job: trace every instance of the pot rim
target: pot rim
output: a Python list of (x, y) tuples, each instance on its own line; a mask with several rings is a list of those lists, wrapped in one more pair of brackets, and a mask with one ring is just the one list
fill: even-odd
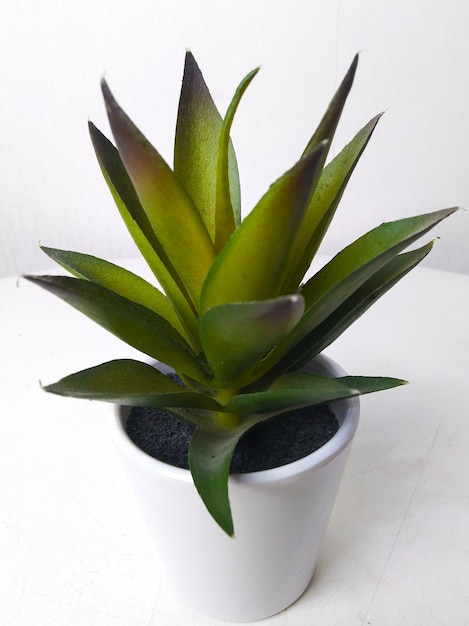
[[(323, 446), (306, 456), (288, 464), (265, 470), (238, 474), (230, 474), (229, 481), (251, 484), (263, 484), (280, 480), (308, 471), (319, 468), (328, 463), (338, 455), (350, 444), (358, 427), (360, 407), (359, 397), (353, 397), (348, 399), (340, 400), (330, 403), (331, 408), (339, 421), (339, 429)], [(149, 470), (177, 481), (193, 483), (190, 470), (170, 465), (151, 456), (142, 450), (128, 437), (125, 427), (126, 420), (132, 407), (118, 406), (114, 408), (114, 418), (110, 423), (111, 434), (117, 448), (127, 456), (132, 458), (137, 465), (142, 465)], [(316, 357), (312, 363), (312, 370), (322, 374), (329, 374), (333, 377), (341, 377), (346, 375), (345, 370), (328, 356), (321, 354)]]

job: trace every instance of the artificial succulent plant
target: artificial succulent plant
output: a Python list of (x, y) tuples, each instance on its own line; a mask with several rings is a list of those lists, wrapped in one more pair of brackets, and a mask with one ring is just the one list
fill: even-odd
[(90, 255), (43, 247), (44, 251), (74, 276), (27, 276), (29, 280), (49, 290), (141, 352), (175, 369), (178, 379), (168, 377), (151, 364), (129, 359), (114, 360), (68, 376), (44, 389), (57, 394), (137, 406), (163, 408), (196, 427), (189, 448), (189, 465), (196, 486), (211, 515), (228, 534), (234, 534), (228, 492), (228, 477), (232, 454), (241, 436), (258, 423), (291, 410), (394, 387), (404, 382), (393, 378), (353, 376), (332, 379), (301, 371), (306, 363), (325, 348), (430, 251), (432, 243), (406, 253), (401, 252), (455, 209), (447, 209), (380, 225), (346, 247), (312, 277), (304, 278), (332, 219), (350, 177), (381, 116), (376, 116), (326, 165), (327, 155), (359, 62), (356, 57), (297, 163), (276, 181), (242, 221), (238, 172), (230, 131), (239, 101), (258, 70), (250, 72), (239, 85), (224, 118), (220, 116), (192, 54), (187, 52), (176, 127), (173, 170), (118, 105), (104, 79), (102, 89), (115, 146), (90, 122), (89, 129), (99, 164), (125, 224), (157, 280), (159, 287), (116, 265)]

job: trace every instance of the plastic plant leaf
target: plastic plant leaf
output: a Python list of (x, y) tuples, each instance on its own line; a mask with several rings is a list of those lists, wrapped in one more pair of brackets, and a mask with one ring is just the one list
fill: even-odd
[(328, 165), (324, 168), (306, 213), (290, 263), (285, 283), (285, 292), (294, 291), (309, 268), (331, 222), (352, 174), (376, 127), (381, 115), (377, 115), (355, 135), (355, 136)]
[[(120, 155), (151, 226), (177, 275), (187, 291), (194, 307), (198, 309), (198, 299), (203, 282), (215, 256), (213, 245), (204, 223), (196, 207), (174, 173), (156, 150), (147, 140), (117, 103), (103, 79), (102, 86), (109, 121)], [(191, 258), (191, 263), (187, 263), (187, 257)]]
[(264, 357), (281, 340), (291, 331), (301, 318), (304, 310), (304, 302), (300, 295), (280, 297), (276, 299), (257, 302), (233, 303), (218, 306), (208, 310), (200, 319), (200, 337), (204, 352), (214, 373), (215, 379), (219, 384), (229, 383), (238, 387), (237, 378), (247, 369)]
[(271, 186), (247, 217), (241, 221), (239, 176), (230, 132), (240, 101), (258, 70), (253, 70), (242, 80), (222, 120), (192, 53), (187, 52), (178, 110), (173, 171), (117, 103), (104, 80), (101, 86), (116, 147), (90, 122), (90, 134), (101, 169), (124, 222), (163, 291), (125, 269), (90, 255), (44, 247), (44, 251), (70, 272), (71, 276), (25, 276), (28, 280), (52, 292), (134, 348), (173, 368), (178, 376), (173, 380), (151, 365), (128, 359), (114, 360), (70, 375), (44, 388), (52, 393), (128, 405), (161, 408), (196, 427), (189, 448), (190, 469), (198, 492), (217, 524), (230, 536), (234, 531), (229, 499), (229, 473), (234, 450), (241, 437), (255, 425), (281, 414), (325, 403), (392, 388), (406, 383), (397, 378), (356, 376), (330, 378), (310, 373), (304, 365), (334, 340), (427, 255), (433, 243), (405, 253), (401, 252), (455, 211), (456, 207), (383, 224), (351, 243), (302, 286), (304, 278), (330, 224), (350, 178), (381, 116), (374, 117), (326, 167), (326, 158), (357, 70), (357, 55), (298, 162)]
[(136, 349), (173, 367), (176, 371), (184, 373), (199, 381), (205, 382), (209, 376), (206, 370), (188, 345), (177, 331), (163, 318), (156, 313), (105, 288), (85, 280), (60, 276), (25, 276), (28, 280), (39, 285), (65, 301), (69, 304)]
[(322, 141), (327, 140), (332, 141), (346, 101), (352, 86), (358, 63), (358, 53), (354, 59), (341, 84), (337, 90), (326, 111), (320, 123), (305, 149), (303, 155), (304, 157), (317, 147)]
[(324, 309), (330, 309), (330, 303), (342, 301), (352, 293), (379, 269), (385, 265), (389, 260), (426, 233), (438, 223), (456, 211), (455, 207), (422, 215), (385, 223), (370, 231), (341, 251), (323, 268), (308, 281), (301, 291), (305, 299), (312, 316), (320, 318)]
[[(290, 335), (272, 351), (264, 361), (260, 363), (251, 375), (255, 379), (259, 379), (256, 384), (265, 385), (274, 380), (284, 372), (304, 364), (319, 353), (336, 339), (373, 304), (424, 258), (432, 248), (432, 241), (421, 248), (394, 257), (382, 266), (376, 269), (373, 275), (361, 284), (345, 298), (334, 299), (328, 300), (326, 295), (326, 303), (330, 304), (330, 309), (319, 323), (314, 318), (314, 306), (311, 310), (311, 317), (306, 313)], [(302, 331), (297, 334), (297, 330)]]
[[(174, 171), (191, 197), (200, 213), (212, 240), (215, 241), (216, 185), (216, 175), (222, 119), (215, 105), (199, 68), (191, 52), (186, 53), (184, 72), (180, 97), (175, 139), (174, 160)], [(240, 189), (238, 171), (234, 149), (230, 140), (228, 150), (229, 187), (231, 204), (237, 224), (240, 219)]]
[(244, 431), (241, 427), (235, 429), (205, 428), (196, 428), (192, 437), (189, 448), (189, 466), (197, 491), (211, 515), (221, 528), (230, 536), (234, 536), (234, 528), (228, 492), (228, 479), (231, 462), (234, 450)]
[[(291, 409), (315, 405), (339, 399), (348, 398), (362, 394), (391, 388), (406, 383), (398, 379), (374, 377), (351, 377), (340, 379), (333, 379), (306, 373), (300, 373), (286, 376), (279, 380), (277, 389), (254, 394), (245, 394), (233, 397), (226, 406), (238, 413), (247, 415), (246, 419), (234, 428), (213, 428), (208, 424), (195, 430), (189, 449), (189, 461), (191, 473), (200, 496), (213, 518), (228, 535), (233, 536), (234, 531), (228, 491), (228, 479), (232, 457), (236, 446), (242, 435), (256, 425), (276, 415)], [(177, 410), (177, 414), (183, 419), (186, 412)], [(250, 413), (257, 409), (262, 412)]]
[(301, 341), (271, 373), (275, 375), (294, 367), (295, 369), (304, 365), (333, 342), (373, 304), (419, 263), (423, 260), (433, 247), (433, 242), (430, 242), (421, 248), (401, 254), (394, 258), (368, 280), (332, 313), (320, 325)]
[(238, 414), (247, 416), (267, 413), (271, 416), (292, 410), (321, 404), (373, 392), (392, 388), (406, 383), (398, 378), (380, 377), (330, 378), (306, 372), (298, 372), (281, 376), (269, 390), (232, 396), (225, 408)]
[(251, 212), (242, 222), (215, 260), (203, 286), (201, 297), (201, 312), (221, 304), (269, 299), (279, 296), (287, 265), (306, 209), (324, 161), (325, 144), (321, 144), (317, 149), (300, 161), (277, 181), (271, 187)]
[[(186, 389), (152, 366), (141, 362), (129, 359), (120, 359), (101, 364), (70, 375), (54, 383), (44, 387), (45, 391), (64, 396), (115, 403), (128, 406), (150, 407), (154, 408), (187, 407), (206, 410), (219, 410), (223, 408), (212, 398), (199, 392)], [(196, 426), (203, 424), (203, 419), (197, 419), (198, 412), (194, 412), (191, 416), (191, 422)]]
[(189, 297), (182, 283), (177, 281), (177, 273), (171, 265), (143, 209), (118, 152), (114, 145), (90, 122), (89, 127), (90, 135), (101, 170), (110, 190), (119, 211), (129, 232), (145, 260), (170, 300), (174, 305), (187, 331), (190, 335), (193, 343), (196, 344), (196, 329), (197, 323), (194, 311), (191, 307)]
[(231, 198), (230, 185), (230, 134), (231, 128), (237, 108), (244, 93), (251, 82), (259, 70), (259, 67), (249, 73), (240, 84), (229, 106), (223, 122), (220, 134), (217, 167), (216, 190), (215, 235), (215, 249), (217, 253), (221, 250), (235, 229), (239, 224), (239, 217), (233, 207)]
[(51, 258), (76, 277), (83, 278), (107, 288), (128, 299), (152, 310), (164, 318), (183, 335), (185, 335), (184, 329), (172, 306), (165, 295), (154, 286), (142, 278), (126, 269), (102, 259), (86, 254), (41, 246), (42, 250)]

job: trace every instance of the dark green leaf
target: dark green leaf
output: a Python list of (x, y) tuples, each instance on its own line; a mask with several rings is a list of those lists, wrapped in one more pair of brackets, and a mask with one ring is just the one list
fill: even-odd
[(358, 53), (354, 58), (352, 63), (348, 71), (330, 103), (319, 125), (304, 151), (303, 156), (305, 156), (317, 147), (322, 141), (327, 140), (331, 142), (333, 138), (347, 98), (352, 86), (358, 63)]
[(233, 396), (226, 405), (226, 409), (241, 415), (251, 416), (257, 414), (269, 413), (270, 416), (299, 408), (321, 404), (337, 400), (391, 388), (404, 384), (405, 381), (393, 378), (379, 377), (331, 378), (305, 372), (287, 374), (279, 378), (269, 390)]
[(350, 178), (381, 116), (378, 115), (370, 121), (334, 159), (324, 168), (306, 213), (289, 266), (288, 274), (285, 280), (285, 292), (294, 292), (310, 266), (315, 255), (332, 220)]
[(198, 381), (206, 381), (208, 374), (191, 349), (177, 331), (163, 318), (147, 308), (126, 299), (105, 288), (88, 281), (69, 277), (53, 276), (26, 276), (26, 278), (56, 295), (74, 307), (130, 345), (144, 353), (169, 365), (179, 372), (185, 373)]
[(292, 345), (291, 337), (287, 338), (286, 342), (270, 355), (269, 362), (262, 363), (252, 375), (258, 378), (261, 372), (266, 373), (256, 384), (263, 386), (274, 380), (283, 373), (291, 369), (297, 369), (308, 362), (334, 341), (374, 303), (421, 261), (431, 250), (433, 243), (432, 241), (421, 248), (401, 254), (394, 258), (379, 270), (350, 296), (333, 310), (325, 320), (299, 341), (296, 345)]
[(324, 311), (328, 314), (336, 307), (336, 303), (342, 302), (369, 278), (402, 250), (425, 234), (442, 220), (455, 212), (456, 208), (450, 208), (431, 213), (399, 220), (383, 224), (365, 234), (340, 252), (321, 270), (308, 281), (301, 291), (306, 301), (310, 316), (321, 320), (325, 318)]
[(234, 536), (234, 530), (228, 491), (228, 478), (231, 461), (234, 450), (243, 432), (242, 429), (218, 429), (198, 428), (194, 433), (191, 440), (189, 451), (189, 463), (192, 476), (198, 492), (209, 512), (222, 529), (230, 536)]
[(386, 264), (382, 269), (378, 271), (321, 323), (314, 331), (307, 336), (292, 350), (286, 356), (272, 372), (274, 376), (293, 367), (295, 369), (305, 364), (322, 351), (335, 340), (373, 304), (422, 260), (431, 250), (434, 242), (430, 242), (421, 248), (399, 255)]
[(257, 302), (231, 303), (209, 309), (200, 319), (200, 339), (207, 358), (214, 372), (215, 378), (220, 385), (238, 386), (237, 379), (243, 372), (261, 359), (282, 339), (286, 336), (299, 321), (304, 310), (304, 300), (298, 296), (286, 296), (275, 299)]
[[(129, 359), (121, 359), (108, 362), (70, 375), (50, 385), (44, 387), (45, 391), (59, 395), (91, 400), (104, 401), (129, 406), (151, 407), (156, 408), (184, 407), (217, 411), (223, 409), (213, 398), (198, 392), (186, 389), (172, 380), (155, 368), (147, 364)], [(190, 422), (197, 426), (204, 423), (202, 419), (194, 419), (195, 412)]]
[(203, 427), (196, 430), (192, 439), (190, 449), (190, 469), (198, 491), (207, 508), (216, 521), (227, 534), (233, 535), (233, 524), (228, 494), (228, 476), (233, 453), (238, 442), (242, 435), (255, 425), (268, 419), (273, 416), (298, 407), (304, 407), (395, 387), (405, 383), (399, 379), (372, 377), (345, 377), (341, 379), (332, 379), (307, 373), (291, 374), (279, 380), (276, 389), (264, 392), (234, 396), (225, 407), (247, 416), (237, 428), (217, 428)]
[(173, 308), (165, 295), (147, 281), (122, 267), (87, 254), (50, 248), (41, 246), (42, 250), (51, 258), (58, 263), (65, 269), (77, 277), (86, 279), (105, 287), (126, 298), (147, 307), (162, 316), (184, 336), (185, 331)]

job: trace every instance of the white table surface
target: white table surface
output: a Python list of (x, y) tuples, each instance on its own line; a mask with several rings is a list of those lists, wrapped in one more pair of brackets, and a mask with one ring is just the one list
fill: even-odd
[[(393, 375), (411, 380), (410, 386), (363, 397), (361, 422), (313, 582), (299, 600), (285, 612), (261, 622), (273, 626), (333, 625), (414, 626), (435, 625), (460, 626), (469, 624), (469, 321), (469, 276), (419, 267), (382, 299), (326, 352), (353, 374)], [(106, 430), (112, 412), (108, 405), (60, 398), (44, 393), (38, 385), (107, 359), (139, 355), (68, 306), (32, 284), (9, 277), (0, 281), (2, 419), (0, 433), (0, 625), (5, 626), (208, 626), (218, 623), (199, 615), (181, 602), (165, 577)]]

